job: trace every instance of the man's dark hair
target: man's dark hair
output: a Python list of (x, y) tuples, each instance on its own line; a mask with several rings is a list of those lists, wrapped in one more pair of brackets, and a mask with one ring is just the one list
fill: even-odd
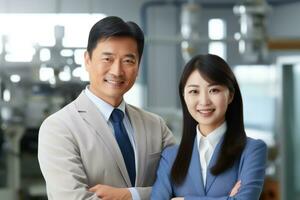
[(110, 37), (130, 37), (134, 39), (137, 43), (139, 62), (140, 62), (142, 56), (144, 45), (144, 33), (136, 23), (130, 21), (126, 22), (124, 22), (121, 18), (114, 16), (110, 16), (102, 19), (95, 24), (94, 25), (91, 29), (89, 35), (87, 49), (88, 54), (89, 53), (90, 57), (92, 56), (92, 52), (96, 47), (99, 40), (106, 39)]

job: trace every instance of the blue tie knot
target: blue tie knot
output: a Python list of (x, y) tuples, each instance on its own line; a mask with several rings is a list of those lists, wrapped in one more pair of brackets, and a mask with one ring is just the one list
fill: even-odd
[(117, 123), (123, 120), (124, 116), (123, 110), (122, 112), (120, 109), (114, 109), (110, 117), (112, 122)]

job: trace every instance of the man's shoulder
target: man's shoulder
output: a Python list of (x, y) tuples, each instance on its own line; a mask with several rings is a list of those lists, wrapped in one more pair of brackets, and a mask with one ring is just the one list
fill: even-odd
[(57, 111), (48, 116), (43, 122), (43, 124), (50, 122), (57, 121), (58, 121), (62, 122), (66, 120), (74, 114), (73, 112), (75, 112), (74, 101), (71, 102), (63, 107)]
[(127, 105), (127, 106), (129, 114), (131, 114), (131, 112), (135, 112), (139, 117), (143, 119), (156, 120), (162, 120), (162, 117), (156, 114), (141, 108), (139, 108), (135, 106), (128, 104)]

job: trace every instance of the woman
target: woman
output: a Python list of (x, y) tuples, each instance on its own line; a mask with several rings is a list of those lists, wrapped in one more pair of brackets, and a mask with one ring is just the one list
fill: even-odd
[(164, 150), (157, 173), (157, 178), (152, 190), (151, 199), (156, 200), (182, 199), (187, 200), (224, 200), (231, 199), (258, 200), (264, 182), (267, 149), (265, 143), (260, 140), (255, 140), (247, 137), (244, 128), (242, 99), (239, 87), (235, 77), (232, 71), (226, 62), (221, 58), (215, 55), (199, 55), (191, 59), (186, 65), (180, 80), (179, 88), (179, 92), (183, 113), (183, 132), (181, 142), (179, 146), (170, 147)]

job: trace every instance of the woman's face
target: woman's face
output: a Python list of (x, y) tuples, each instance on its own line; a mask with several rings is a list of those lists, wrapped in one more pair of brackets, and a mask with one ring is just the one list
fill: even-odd
[(208, 82), (203, 78), (198, 70), (194, 70), (190, 75), (188, 79), (184, 88), (184, 97), (188, 110), (191, 115), (199, 124), (200, 129), (201, 133), (207, 135), (219, 126), (225, 121), (225, 115), (227, 108), (229, 104), (233, 99), (233, 95), (226, 86), (217, 84), (212, 82)]

